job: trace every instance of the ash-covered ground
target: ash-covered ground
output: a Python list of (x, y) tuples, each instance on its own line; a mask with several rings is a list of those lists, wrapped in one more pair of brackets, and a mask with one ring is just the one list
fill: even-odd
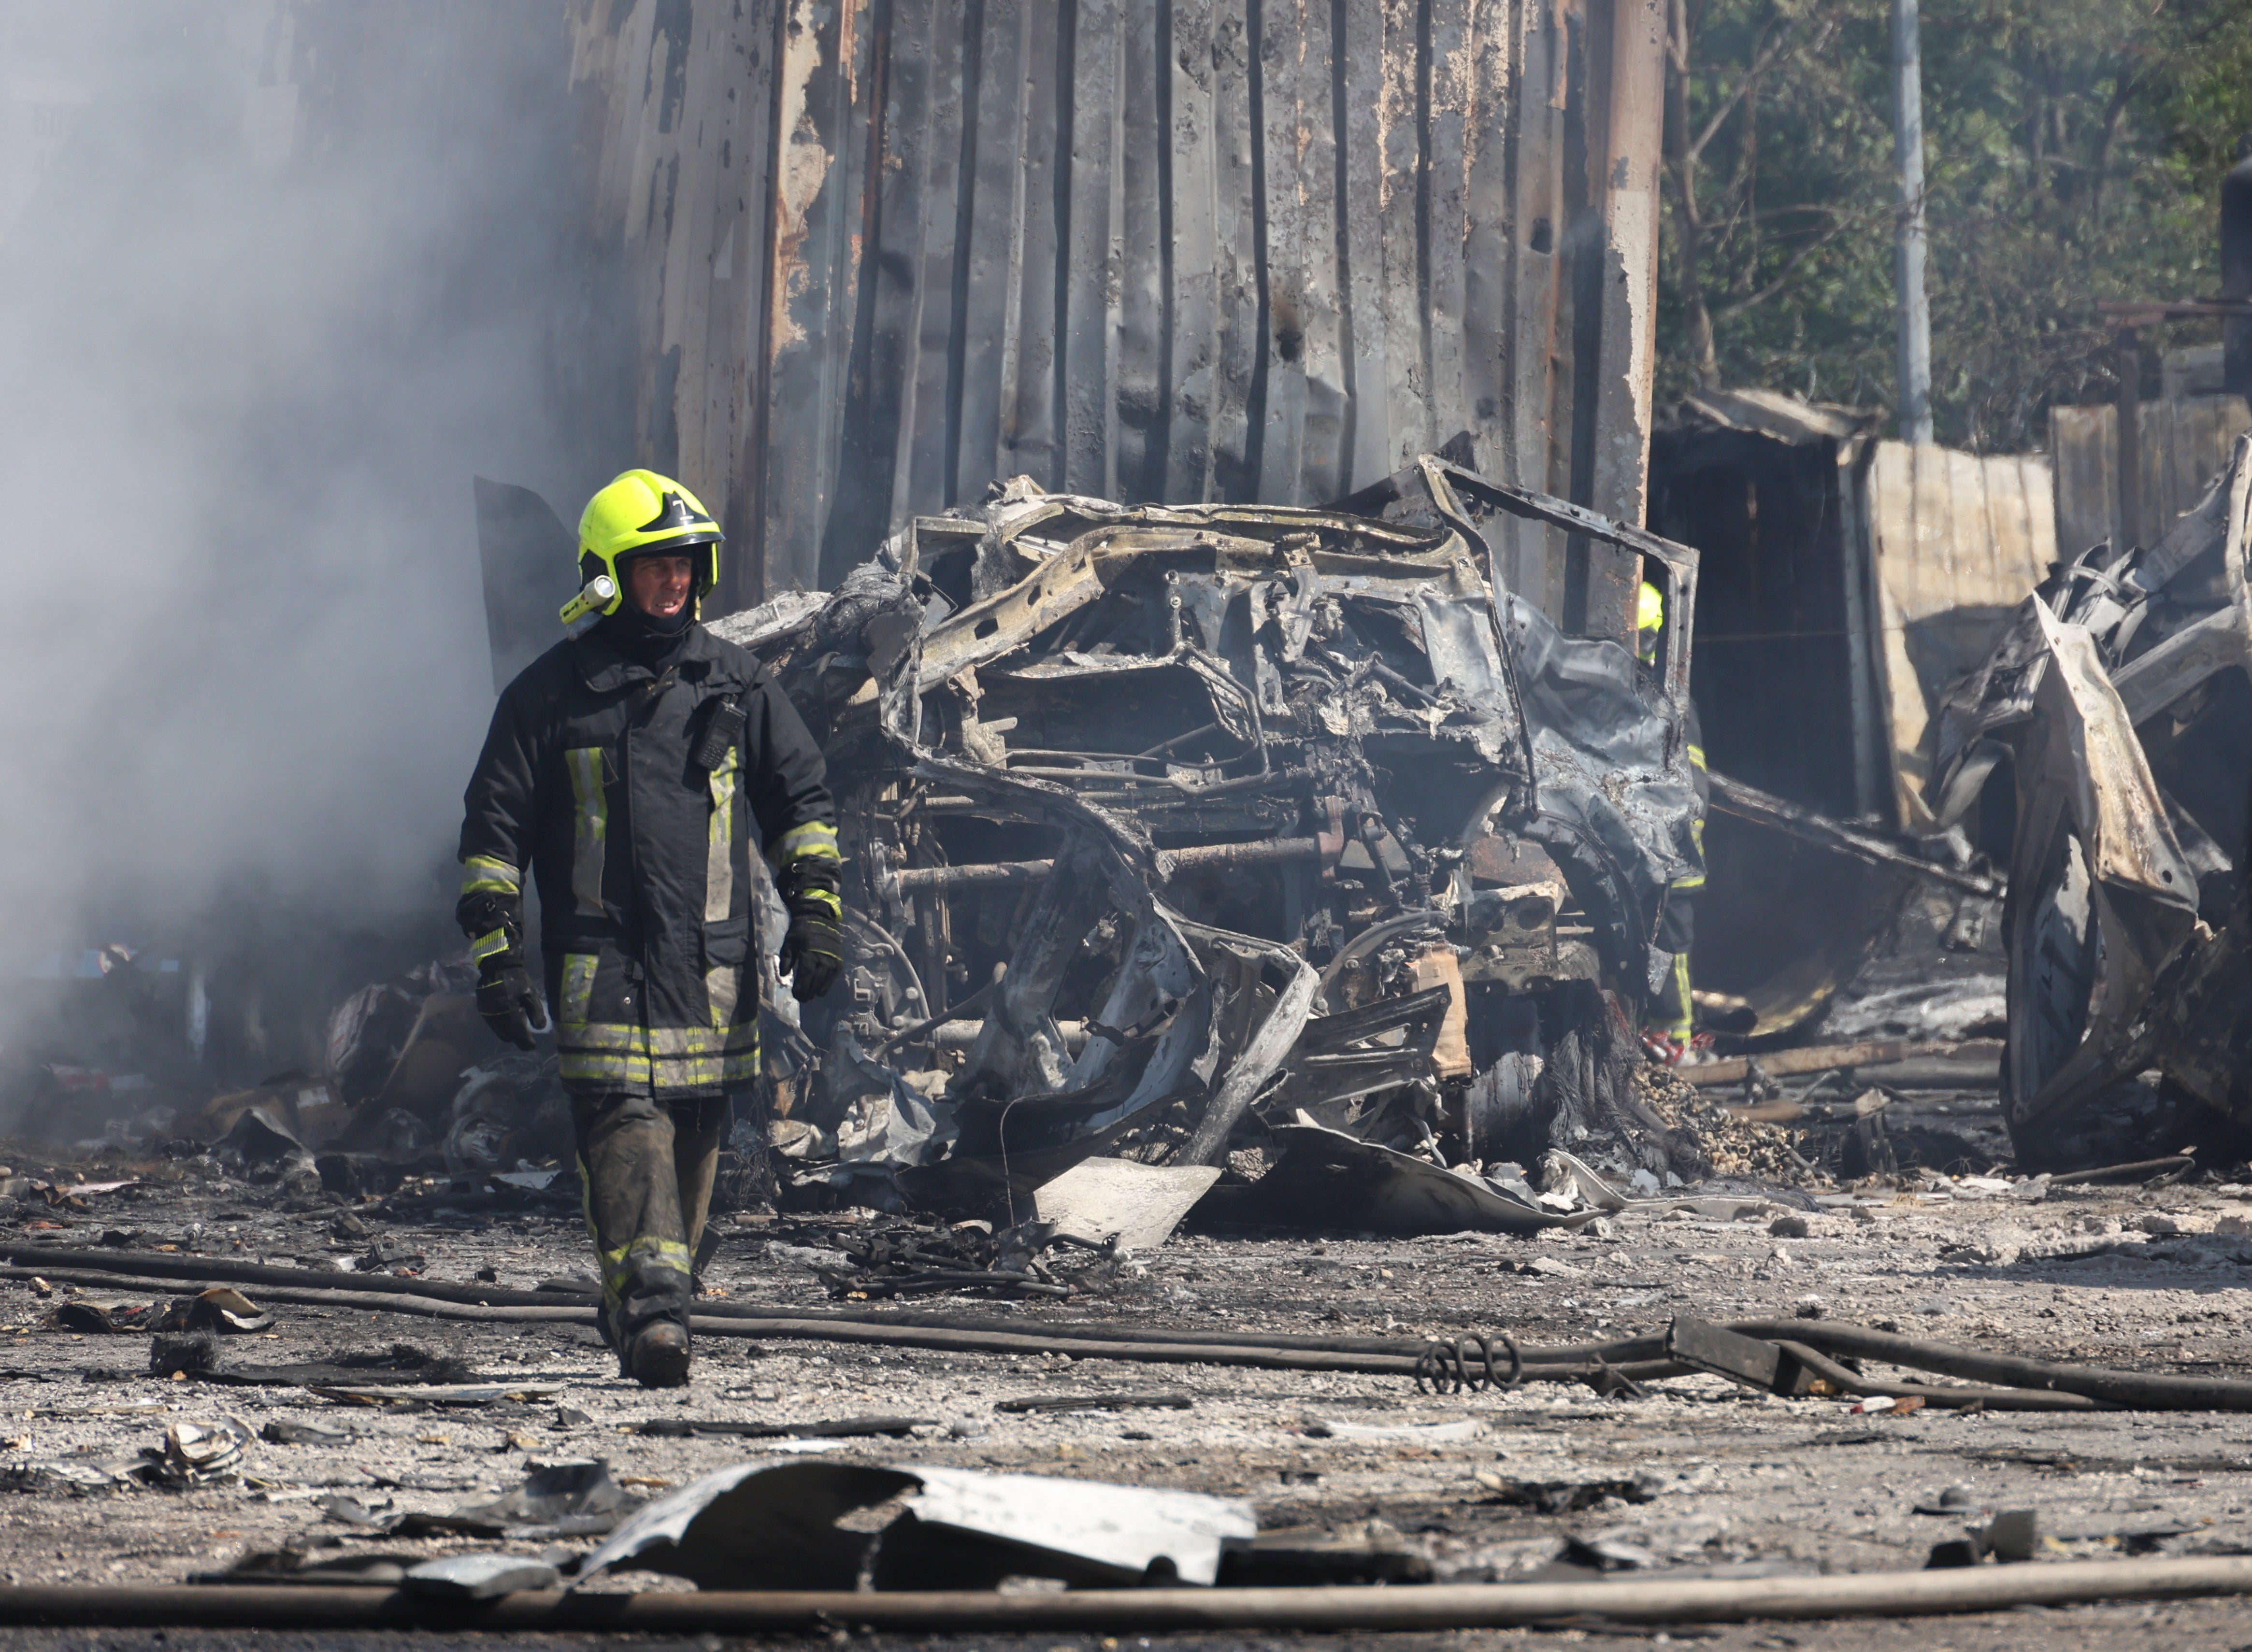
[[(479, 1545), (465, 1538), (401, 1541), (323, 1510), (340, 1493), (374, 1517), (483, 1502), (546, 1461), (598, 1456), (627, 1487), (649, 1494), (768, 1449), (740, 1440), (651, 1438), (632, 1431), (647, 1419), (820, 1419), (880, 1413), (928, 1419), (908, 1439), (818, 1442), (844, 1461), (928, 1462), (1194, 1489), (1249, 1499), (1265, 1528), (1297, 1528), (1421, 1556), (1439, 1579), (1508, 1578), (1556, 1557), (1564, 1537), (1624, 1572), (1910, 1569), (1990, 1510), (2036, 1510), (2044, 1558), (2252, 1551), (2252, 1415), (2182, 1413), (1856, 1414), (1850, 1400), (1756, 1398), (1713, 1378), (1668, 1381), (1644, 1399), (1603, 1399), (1572, 1385), (1437, 1398), (1400, 1378), (703, 1338), (688, 1391), (650, 1393), (621, 1378), (592, 1330), (567, 1325), (461, 1323), (383, 1312), (277, 1306), (272, 1331), (224, 1340), (225, 1361), (270, 1364), (325, 1359), (351, 1346), (409, 1343), (530, 1392), (518, 1401), (400, 1413), (327, 1402), (304, 1391), (149, 1378), (146, 1335), (72, 1333), (52, 1324), (63, 1301), (131, 1301), (134, 1292), (0, 1284), (10, 1346), (1, 1359), (0, 1572), (8, 1582), (177, 1582), (274, 1549), (433, 1554)], [(1186, 1328), (1446, 1336), (1506, 1330), (1526, 1343), (1559, 1343), (1661, 1327), (1676, 1312), (1719, 1320), (1818, 1312), (1997, 1350), (2155, 1371), (2228, 1374), (2248, 1359), (2240, 1293), (2252, 1255), (2252, 1187), (2214, 1182), (2144, 1190), (2017, 1183), (2000, 1191), (1922, 1173), (1789, 1217), (1735, 1220), (1612, 1217), (1609, 1235), (1382, 1239), (1359, 1233), (1185, 1233), (1150, 1255), (1085, 1271), (1073, 1299), (974, 1305), (1030, 1329), (1068, 1319)], [(202, 1158), (70, 1166), (83, 1181), (139, 1179), (71, 1209), (19, 1204), (10, 1241), (146, 1248), (317, 1267), (377, 1248), (427, 1278), (521, 1287), (587, 1270), (585, 1241), (569, 1214), (386, 1216), (400, 1201), (298, 1209)], [(2252, 1640), (2252, 1602), (2011, 1613), (1965, 1620), (1679, 1629), (1717, 1646), (2108, 1646), (2151, 1636), (2171, 1647), (2233, 1647)], [(852, 1212), (728, 1219), (704, 1287), (736, 1302), (810, 1307), (831, 1301), (818, 1275), (841, 1233), (879, 1218)], [(230, 1416), (251, 1428), (295, 1419), (350, 1433), (339, 1444), (251, 1446), (239, 1482), (183, 1491), (77, 1486), (71, 1467), (127, 1460), (177, 1421)], [(1025, 1414), (997, 1410), (1003, 1400), (1160, 1390), (1187, 1394), (1192, 1408)], [(10, 1631), (0, 1645), (142, 1646), (149, 1635)], [(1525, 1482), (1594, 1488), (1558, 1515), (1510, 1500)], [(1614, 1630), (1391, 1638), (1550, 1645)], [(683, 1588), (678, 1579), (620, 1572), (594, 1587)], [(219, 1644), (218, 1637), (170, 1633), (166, 1647)], [(914, 1643), (982, 1647), (991, 1636)], [(1182, 1637), (1249, 1647), (1256, 1637)]]

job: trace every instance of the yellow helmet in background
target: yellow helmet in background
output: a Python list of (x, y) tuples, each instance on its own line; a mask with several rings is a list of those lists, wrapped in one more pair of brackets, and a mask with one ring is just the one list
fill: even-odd
[(1654, 584), (1646, 580), (1640, 583), (1637, 597), (1637, 656), (1644, 663), (1655, 663), (1659, 636), (1665, 624), (1665, 605), (1662, 593)]
[(697, 600), (717, 586), (719, 573), (719, 545), (723, 537), (717, 523), (692, 492), (678, 482), (645, 469), (624, 471), (593, 496), (583, 512), (579, 528), (579, 566), (583, 589), (562, 612), (566, 623), (588, 614), (614, 614), (625, 599), (622, 563), (638, 554), (692, 554)]

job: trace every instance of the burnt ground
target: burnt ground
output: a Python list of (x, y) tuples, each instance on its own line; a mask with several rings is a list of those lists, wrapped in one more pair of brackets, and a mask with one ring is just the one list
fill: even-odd
[[(1017, 1470), (1195, 1489), (1249, 1499), (1265, 1527), (1311, 1527), (1421, 1554), (1441, 1579), (1510, 1578), (1553, 1556), (1562, 1537), (1630, 1545), (1656, 1568), (1845, 1571), (1917, 1567), (1964, 1520), (1915, 1511), (1960, 1484), (1977, 1508), (2037, 1510), (2047, 1558), (2252, 1551), (2252, 1414), (1853, 1414), (1850, 1401), (1754, 1398), (1711, 1378), (1672, 1382), (1636, 1400), (1558, 1385), (1441, 1399), (1396, 1378), (705, 1339), (690, 1390), (654, 1395), (622, 1380), (592, 1331), (559, 1325), (490, 1326), (350, 1310), (281, 1307), (272, 1332), (226, 1339), (226, 1362), (270, 1364), (325, 1358), (348, 1345), (408, 1342), (553, 1395), (489, 1407), (396, 1414), (328, 1403), (303, 1391), (149, 1379), (145, 1335), (74, 1335), (48, 1323), (64, 1292), (0, 1282), (0, 1572), (5, 1582), (175, 1582), (288, 1544), (429, 1554), (473, 1544), (369, 1537), (323, 1514), (320, 1500), (343, 1491), (376, 1513), (449, 1510), (513, 1486), (533, 1462), (597, 1455), (636, 1489), (656, 1491), (756, 1453), (740, 1440), (641, 1437), (630, 1426), (661, 1417), (796, 1421), (882, 1412), (930, 1419), (911, 1440), (843, 1442), (838, 1457)], [(2228, 1373), (2252, 1356), (2240, 1308), (2252, 1239), (2252, 1187), (2221, 1183), (2144, 1190), (2014, 1184), (2003, 1192), (1922, 1175), (1806, 1213), (1804, 1238), (1776, 1238), (1770, 1219), (1613, 1218), (1613, 1237), (1380, 1239), (1363, 1234), (1183, 1234), (1156, 1253), (1087, 1274), (1081, 1298), (976, 1306), (1032, 1328), (1060, 1317), (1320, 1334), (1508, 1332), (1539, 1343), (1656, 1329), (1677, 1311), (1720, 1319), (1811, 1310), (2008, 1351), (2170, 1371)], [(279, 1210), (275, 1190), (231, 1178), (212, 1160), (135, 1163), (78, 1168), (143, 1178), (65, 1212), (24, 1207), (9, 1238), (92, 1245), (107, 1230), (136, 1244), (289, 1264), (366, 1253), (372, 1238), (336, 1233), (339, 1206)], [(2132, 1634), (2183, 1648), (2252, 1644), (2252, 1602), (2190, 1602), (1894, 1623), (1743, 1626), (1679, 1633), (1720, 1647), (2109, 1646)], [(506, 1287), (586, 1270), (584, 1242), (569, 1214), (384, 1216), (393, 1205), (363, 1205), (353, 1218), (427, 1278), (469, 1281), (489, 1267)], [(292, 1418), (353, 1431), (349, 1445), (251, 1447), (243, 1483), (184, 1491), (73, 1489), (69, 1471), (131, 1457), (173, 1421), (226, 1415), (251, 1427)], [(738, 1302), (823, 1305), (830, 1240), (865, 1218), (840, 1214), (730, 1220), (705, 1283)], [(1025, 1416), (995, 1409), (1009, 1398), (1162, 1389), (1189, 1393), (1193, 1409)], [(1512, 1481), (1630, 1482), (1628, 1494), (1553, 1517), (1503, 1500)], [(0, 1631), (0, 1646), (155, 1646), (148, 1634)], [(1608, 1631), (1345, 1638), (1544, 1646), (1608, 1635)], [(984, 1647), (990, 1637), (896, 1640), (903, 1646)], [(1154, 1637), (1249, 1647), (1272, 1636)], [(603, 1587), (685, 1587), (643, 1572)], [(167, 1649), (243, 1639), (170, 1633)], [(1084, 1636), (1038, 1642), (1103, 1652)]]

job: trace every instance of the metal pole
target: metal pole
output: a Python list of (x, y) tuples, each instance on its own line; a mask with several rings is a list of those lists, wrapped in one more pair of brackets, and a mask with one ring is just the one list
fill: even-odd
[(2123, 551), (2141, 542), (2141, 475), (2139, 429), (2140, 355), (2137, 331), (2133, 326), (2123, 326), (2118, 330), (2115, 359), (2117, 385), (2116, 401), (2116, 460), (2118, 511), (2116, 550)]
[(386, 1587), (295, 1585), (33, 1585), (0, 1588), (0, 1625), (330, 1631), (358, 1628), (436, 1629), (462, 1645), (472, 1633), (803, 1635), (844, 1625), (902, 1635), (975, 1632), (1123, 1635), (1182, 1630), (1295, 1632), (1470, 1629), (1533, 1625), (1585, 1615), (1632, 1623), (1921, 1615), (2074, 1604), (2252, 1594), (2252, 1558), (2230, 1556), (2057, 1562), (1811, 1576), (1722, 1579), (1640, 1578), (1589, 1582), (1433, 1585), (1382, 1587), (1160, 1587), (1002, 1593), (997, 1591), (705, 1591), (628, 1593), (524, 1591), (475, 1602), (444, 1600)]
[(1918, 0), (1892, 0), (1892, 41), (1894, 82), (1895, 161), (1901, 201), (1896, 229), (1896, 290), (1899, 342), (1898, 426), (1901, 440), (1920, 445), (1932, 442), (1929, 318), (1925, 282), (1928, 239), (1925, 212)]
[[(1054, 865), (1050, 859), (902, 869), (895, 874), (897, 892), (905, 896), (1021, 883), (1047, 877)], [(1213, 870), (1320, 858), (1323, 850), (1319, 839), (1291, 837), (1234, 843), (1187, 846), (1169, 850), (1177, 870)]]

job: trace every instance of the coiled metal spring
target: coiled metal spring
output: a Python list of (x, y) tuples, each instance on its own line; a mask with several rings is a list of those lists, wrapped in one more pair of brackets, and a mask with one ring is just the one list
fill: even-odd
[(1450, 1344), (1436, 1341), (1428, 1343), (1419, 1356), (1414, 1377), (1418, 1392), (1445, 1395), (1470, 1392), (1512, 1389), (1522, 1384), (1525, 1361), (1516, 1340), (1505, 1332), (1498, 1337), (1509, 1357), (1505, 1377), (1497, 1369), (1495, 1339), (1484, 1335), (1462, 1338)]

